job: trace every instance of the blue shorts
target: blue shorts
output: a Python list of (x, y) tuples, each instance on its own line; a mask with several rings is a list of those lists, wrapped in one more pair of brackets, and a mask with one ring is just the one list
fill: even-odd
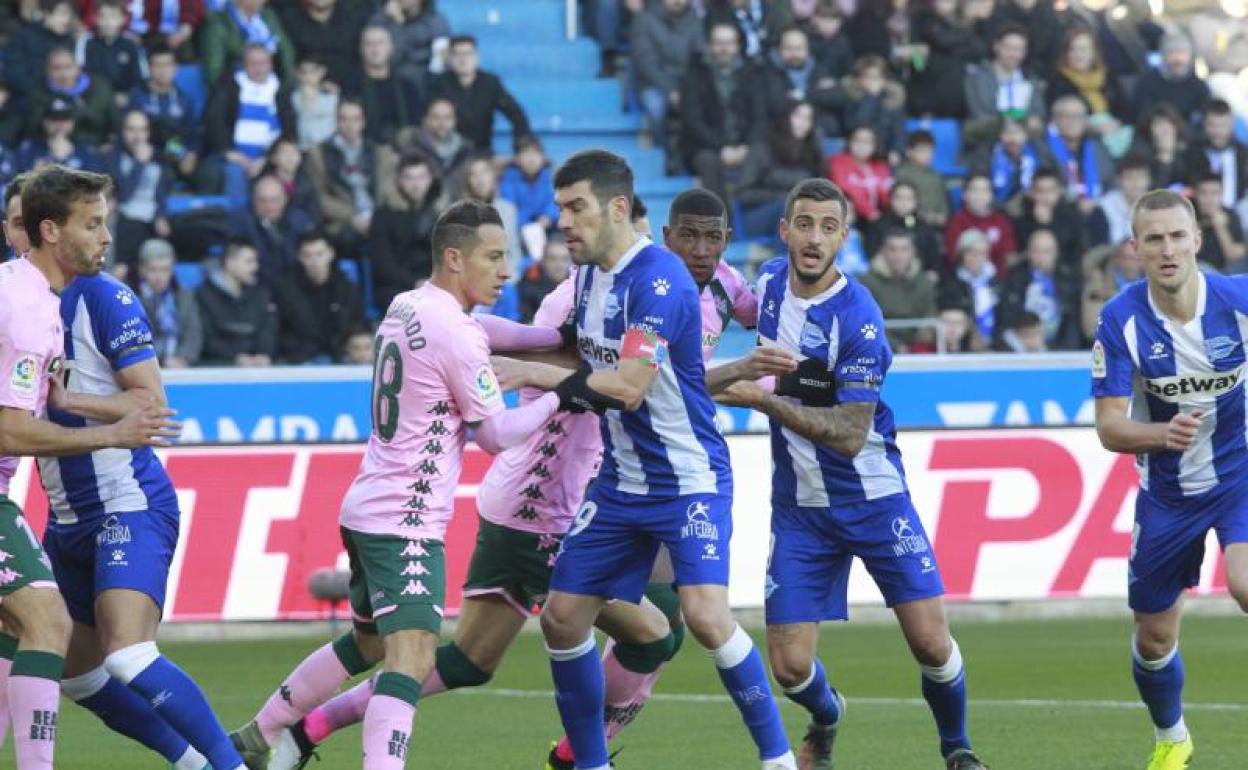
[(1231, 488), (1218, 488), (1182, 501), (1164, 501), (1142, 490), (1137, 495), (1131, 552), (1128, 564), (1128, 604), (1133, 611), (1157, 614), (1172, 607), (1184, 590), (1198, 584), (1205, 553), (1206, 536), (1210, 529), (1215, 530), (1222, 549), (1233, 543), (1248, 542), (1248, 495), (1242, 484)]
[(857, 504), (823, 508), (773, 506), (771, 525), (772, 538), (765, 588), (766, 624), (775, 625), (848, 619), (847, 586), (853, 557), (859, 557), (880, 589), (889, 607), (942, 595), (944, 588), (930, 543), (908, 494), (903, 493)]
[(99, 594), (109, 589), (128, 589), (148, 594), (163, 611), (168, 576), (178, 538), (180, 516), (177, 511), (159, 511), (154, 510), (117, 513), (74, 524), (50, 524), (44, 538), (44, 547), (52, 563), (54, 573), (72, 620), (90, 626), (95, 626), (94, 601)]
[(660, 542), (668, 547), (677, 585), (727, 585), (729, 573), (729, 543), (732, 531), (732, 495), (702, 494), (660, 499), (623, 493), (596, 484), (591, 487), (557, 555), (549, 587), (562, 592), (639, 602), (647, 586)]

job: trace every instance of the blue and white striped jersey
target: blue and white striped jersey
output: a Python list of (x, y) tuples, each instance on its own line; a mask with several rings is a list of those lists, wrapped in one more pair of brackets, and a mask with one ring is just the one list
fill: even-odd
[[(61, 295), (61, 313), (64, 326), (69, 391), (97, 395), (110, 395), (122, 392), (114, 373), (129, 366), (155, 358), (150, 326), (138, 297), (122, 283), (106, 273), (91, 277), (80, 277), (69, 284)], [(129, 449), (109, 448), (87, 454), (68, 457), (39, 459), (39, 467), (55, 523), (70, 524), (114, 513), (155, 509), (177, 511), (175, 491), (164, 469), (150, 448)], [(67, 427), (81, 427), (95, 423), (75, 415), (49, 409), (50, 419)]]
[(679, 257), (642, 237), (609, 272), (591, 266), (578, 269), (576, 281), (576, 316), (579, 355), (595, 369), (617, 369), (628, 331), (645, 333), (654, 349), (658, 374), (640, 407), (632, 412), (610, 410), (602, 417), (603, 461), (595, 483), (629, 494), (662, 498), (704, 493), (731, 494), (732, 487), (728, 448), (714, 421), (715, 406), (706, 388), (701, 342), (702, 329), (699, 290)]
[(855, 280), (845, 275), (821, 294), (806, 300), (796, 296), (789, 287), (789, 261), (782, 256), (761, 267), (757, 283), (760, 306), (758, 329), (760, 344), (789, 349), (801, 362), (812, 358), (834, 375), (833, 404), (856, 402), (875, 403), (874, 420), (863, 449), (853, 458), (819, 445), (772, 420), (771, 429), (773, 463), (772, 505), (822, 508), (873, 500), (907, 491), (900, 453), (895, 442), (895, 425), (892, 412), (880, 398), (880, 390), (893, 356), (885, 337), (882, 313), (869, 291)]
[(1165, 317), (1152, 302), (1145, 280), (1130, 285), (1103, 306), (1092, 351), (1092, 396), (1097, 397), (1130, 397), (1130, 417), (1143, 422), (1167, 422), (1180, 410), (1202, 409), (1205, 413), (1195, 441), (1185, 452), (1157, 452), (1136, 456), (1141, 488), (1160, 498), (1179, 500), (1208, 491), (1222, 483), (1242, 483), (1248, 464), (1248, 446), (1244, 386), (1245, 360), (1244, 342), (1248, 340), (1248, 277), (1200, 274), (1196, 316), (1184, 326)]

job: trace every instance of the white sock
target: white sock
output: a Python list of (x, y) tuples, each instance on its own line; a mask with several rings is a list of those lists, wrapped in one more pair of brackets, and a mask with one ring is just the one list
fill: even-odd
[(1159, 742), (1180, 742), (1186, 740), (1189, 734), (1184, 720), (1181, 715), (1178, 722), (1171, 726), (1166, 728), (1159, 728), (1155, 727), (1156, 740)]
[(173, 766), (173, 770), (204, 770), (208, 765), (207, 759), (193, 747), (189, 746), (184, 754)]
[(797, 766), (795, 757), (791, 750), (783, 755), (772, 759), (764, 760), (762, 764), (763, 770), (776, 770), (782, 768), (785, 770), (797, 770)]

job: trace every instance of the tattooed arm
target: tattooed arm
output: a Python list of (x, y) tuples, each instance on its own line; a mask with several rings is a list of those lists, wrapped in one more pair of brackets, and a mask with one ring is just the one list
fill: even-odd
[(875, 410), (875, 402), (848, 402), (829, 407), (804, 406), (787, 399), (768, 393), (754, 382), (740, 380), (715, 396), (717, 403), (751, 408), (777, 421), (783, 426), (816, 443), (848, 457), (855, 457), (864, 446), (871, 427)]

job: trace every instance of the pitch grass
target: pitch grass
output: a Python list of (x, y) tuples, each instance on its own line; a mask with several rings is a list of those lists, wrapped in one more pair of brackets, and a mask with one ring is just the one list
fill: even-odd
[[(1146, 713), (1137, 706), (1128, 657), (1129, 624), (1118, 619), (961, 624), (954, 629), (968, 663), (971, 734), (977, 749), (996, 770), (1142, 769), (1153, 738)], [(407, 767), (423, 770), (541, 770), (550, 739), (561, 734), (539, 636), (527, 633), (519, 639), (492, 685), (480, 691), (439, 696), (421, 704)], [(837, 747), (837, 767), (846, 770), (919, 770), (940, 768), (933, 725), (919, 694), (918, 675), (895, 626), (825, 625), (820, 652), (835, 683), (849, 698), (849, 709)], [(620, 770), (730, 770), (758, 768), (750, 743), (704, 652), (688, 644), (659, 681), (656, 698), (618, 742)], [(1248, 628), (1242, 618), (1192, 617), (1184, 624), (1183, 647), (1188, 673), (1188, 721), (1196, 740), (1195, 770), (1248, 768)], [(166, 644), (164, 650), (202, 683), (228, 729), (243, 723), (298, 660), (322, 640)], [(137, 770), (164, 767), (157, 757), (108, 731), (83, 710), (66, 702), (62, 713), (57, 767), (72, 770)], [(313, 770), (359, 768), (359, 727), (332, 737)], [(804, 712), (783, 700), (782, 711), (793, 741), (799, 741), (805, 726)], [(12, 767), (11, 748), (6, 748), (0, 767)]]

